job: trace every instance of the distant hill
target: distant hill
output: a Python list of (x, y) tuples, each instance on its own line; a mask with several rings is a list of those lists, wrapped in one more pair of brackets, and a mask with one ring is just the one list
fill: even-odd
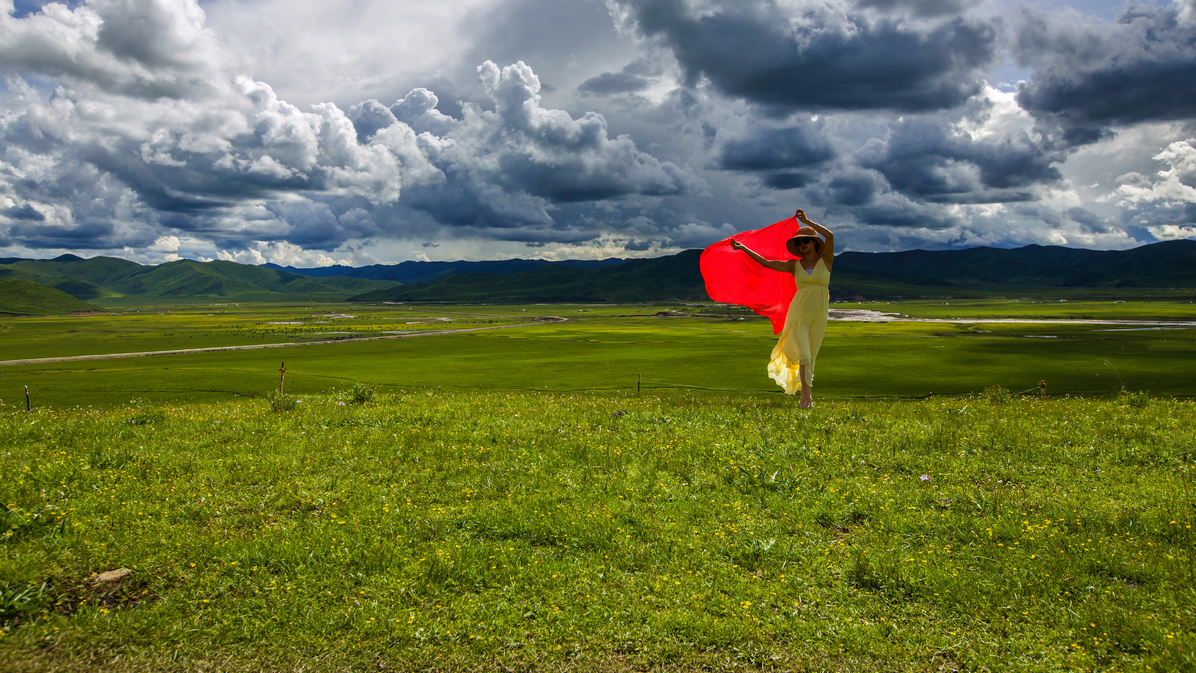
[(586, 269), (595, 269), (616, 266), (627, 260), (619, 258), (610, 258), (602, 260), (569, 260), (558, 262), (518, 259), (495, 261), (449, 261), (445, 262), (419, 261), (405, 261), (398, 264), (388, 265), (381, 264), (362, 267), (336, 266), (309, 268), (284, 267), (268, 263), (263, 266), (301, 275), (315, 277), (342, 276), (399, 282), (405, 284), (420, 284), (431, 283), (441, 278), (459, 274), (470, 273), (510, 274), (531, 271), (553, 264)]
[(662, 299), (707, 300), (697, 261), (701, 251), (689, 250), (670, 257), (628, 260), (616, 266), (593, 269), (583, 269), (561, 263), (549, 263), (531, 271), (506, 274), (482, 273), (467, 273), (450, 276), (432, 283), (407, 285), (351, 297), (351, 301), (446, 301), (553, 302), (636, 302)]
[(844, 253), (837, 258), (836, 268), (865, 275), (896, 274), (906, 277), (920, 277), (960, 285), (1039, 287), (1196, 287), (1196, 240), (1174, 240), (1118, 251), (1096, 251), (1084, 249), (1034, 245), (1013, 249), (1001, 249), (984, 247), (944, 251), (917, 250), (891, 253)]
[(223, 261), (202, 262), (182, 260), (151, 266), (111, 257), (80, 258), (72, 255), (65, 255), (52, 260), (19, 260), (0, 265), (0, 277), (25, 280), (56, 288), (79, 299), (100, 299), (125, 296), (152, 298), (178, 298), (207, 297), (234, 300), (266, 300), (304, 297), (338, 299), (354, 294), (396, 286), (395, 282), (336, 276), (324, 278), (312, 278), (275, 269)]
[[(836, 256), (831, 289), (832, 297), (946, 295), (1004, 288), (1124, 288), (1129, 287), (1196, 288), (1196, 241), (1183, 240), (1158, 243), (1126, 251), (1096, 251), (1048, 246), (1029, 246), (1013, 250), (982, 248), (948, 251), (913, 251), (894, 253), (842, 253)], [(553, 263), (531, 271), (507, 274), (461, 273), (432, 282), (413, 284), (357, 295), (352, 301), (378, 301), (445, 302), (463, 301), (528, 302), (629, 302), (671, 300), (708, 300), (698, 266), (701, 250), (690, 250), (668, 257), (627, 261), (617, 266), (594, 269), (572, 268)]]
[[(339, 266), (303, 269), (183, 260), (150, 266), (110, 257), (82, 258), (67, 254), (52, 260), (0, 259), (0, 279), (19, 279), (54, 288), (83, 301), (128, 297), (155, 299), (217, 298), (233, 301), (301, 299), (436, 302), (627, 302), (708, 299), (698, 265), (700, 250), (688, 250), (673, 256), (649, 259), (549, 262), (542, 260), (415, 262), (354, 268)], [(1038, 245), (1014, 249), (974, 248), (961, 250), (878, 253), (844, 252), (836, 257), (831, 288), (832, 298), (903, 296), (964, 296), (1036, 288), (1196, 288), (1196, 240), (1177, 240), (1121, 251), (1099, 251)]]
[(98, 307), (75, 298), (58, 289), (27, 280), (8, 278), (1, 278), (0, 283), (0, 315), (57, 315), (77, 312), (103, 310)]

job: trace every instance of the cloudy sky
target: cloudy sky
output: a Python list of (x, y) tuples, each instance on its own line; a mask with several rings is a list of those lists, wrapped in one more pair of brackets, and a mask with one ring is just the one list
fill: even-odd
[(657, 256), (697, 247), (785, 218), (800, 207), (835, 231), (840, 249), (874, 251), (1044, 244), (1110, 249), (1196, 235), (1196, 0), (1147, 4), (1092, 0), (1031, 4), (1006, 0), (254, 0), (0, 0), (0, 66), (4, 71), (0, 141), (0, 257), (113, 256), (153, 263), (185, 257), (314, 266), (339, 262), (357, 265), (418, 259), (586, 258)]

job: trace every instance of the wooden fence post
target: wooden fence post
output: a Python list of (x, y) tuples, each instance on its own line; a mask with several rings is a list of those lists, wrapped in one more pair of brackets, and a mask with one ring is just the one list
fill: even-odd
[(642, 373), (637, 373), (637, 398), (640, 394), (642, 383)]
[(31, 412), (31, 403), (29, 389), (26, 384), (24, 387), (25, 392), (27, 412)]
[(280, 367), (278, 371), (280, 372), (280, 380), (279, 391), (280, 395), (284, 394), (284, 390), (285, 366), (285, 362), (282, 362)]

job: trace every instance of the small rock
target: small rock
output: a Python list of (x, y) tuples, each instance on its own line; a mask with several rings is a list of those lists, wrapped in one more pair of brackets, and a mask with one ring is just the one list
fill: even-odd
[(132, 573), (132, 571), (126, 568), (120, 568), (99, 574), (93, 579), (93, 583), (97, 584), (112, 583), (119, 582)]

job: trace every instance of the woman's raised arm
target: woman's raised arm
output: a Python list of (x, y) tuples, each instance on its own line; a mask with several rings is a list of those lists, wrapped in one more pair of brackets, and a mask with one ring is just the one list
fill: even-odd
[(834, 234), (830, 230), (823, 226), (808, 219), (803, 210), (799, 209), (796, 212), (796, 218), (802, 223), (811, 227), (817, 232), (825, 238), (825, 248), (822, 254), (827, 269), (830, 270), (832, 265), (834, 253)]
[(736, 250), (741, 250), (745, 252), (755, 261), (759, 264), (767, 268), (781, 272), (794, 273), (796, 260), (767, 260), (757, 253), (748, 248), (737, 240), (732, 239), (730, 245)]

